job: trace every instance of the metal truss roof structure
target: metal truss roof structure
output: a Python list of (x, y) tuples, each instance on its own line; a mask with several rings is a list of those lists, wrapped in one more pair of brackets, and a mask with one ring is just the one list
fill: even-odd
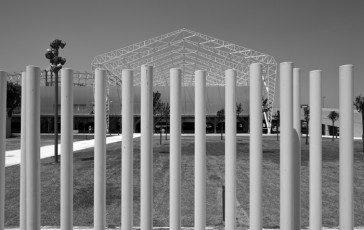
[[(194, 85), (194, 74), (195, 70), (206, 70), (207, 74), (206, 85), (225, 85), (224, 71), (228, 69), (234, 69), (237, 73), (237, 85), (249, 86), (249, 65), (252, 63), (261, 63), (264, 86), (264, 97), (268, 98), (268, 106), (273, 108), (277, 68), (277, 64), (275, 60), (272, 56), (265, 54), (209, 36), (183, 28), (182, 29), (140, 42), (129, 46), (96, 56), (91, 64), (93, 73), (96, 68), (105, 68), (108, 72), (109, 84), (116, 85), (121, 85), (121, 74), (123, 69), (132, 69), (134, 72), (134, 85), (140, 85), (140, 66), (146, 64), (154, 66), (154, 85), (168, 86), (170, 81), (169, 78), (169, 70), (172, 68), (181, 68), (182, 72), (183, 86)], [(273, 113), (269, 112), (266, 117), (266, 120), (270, 125)]]

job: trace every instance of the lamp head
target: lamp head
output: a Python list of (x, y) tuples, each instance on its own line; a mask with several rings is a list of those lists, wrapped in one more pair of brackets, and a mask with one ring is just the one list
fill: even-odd
[(54, 57), (51, 61), (52, 64), (57, 66), (60, 65), (64, 65), (66, 63), (66, 59), (58, 56)]
[(60, 63), (62, 65), (64, 65), (66, 63), (66, 59), (65, 58), (61, 58)]
[(64, 42), (60, 42), (59, 46), (63, 49), (65, 47), (66, 43)]
[(58, 50), (60, 48), (64, 49), (63, 48), (65, 47), (66, 43), (64, 42), (61, 41), (63, 40), (55, 39), (54, 41), (50, 43), (50, 47), (53, 49)]
[(52, 60), (54, 57), (54, 55), (52, 51), (48, 49), (45, 55), (46, 58), (50, 60)]

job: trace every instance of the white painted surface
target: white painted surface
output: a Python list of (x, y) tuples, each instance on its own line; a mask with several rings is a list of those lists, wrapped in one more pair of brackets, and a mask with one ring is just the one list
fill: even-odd
[(353, 229), (354, 216), (353, 195), (354, 160), (353, 125), (353, 103), (354, 99), (353, 92), (353, 65), (344, 65), (340, 66), (339, 79), (339, 85), (340, 87), (339, 92), (340, 120), (340, 137), (339, 160), (340, 167), (339, 172), (339, 205), (340, 209), (339, 220), (340, 229), (342, 230)]
[(294, 157), (294, 223), (295, 229), (301, 229), (301, 198), (300, 194), (301, 190), (300, 191), (301, 181), (301, 169), (300, 171), (301, 165), (301, 100), (300, 77), (300, 72), (301, 72), (299, 68), (293, 68), (293, 118), (294, 152), (293, 151)]
[(61, 230), (67, 230), (72, 229), (73, 225), (73, 148), (72, 150), (73, 144), (73, 70), (71, 69), (65, 68), (61, 70), (61, 125), (61, 151), (62, 157), (60, 162), (61, 166), (61, 203), (60, 201), (61, 209)]
[(170, 230), (180, 230), (181, 226), (181, 162), (181, 91), (182, 73), (181, 69), (174, 68), (170, 70), (170, 85), (171, 89), (170, 94), (170, 156), (170, 220)]
[(26, 229), (32, 230), (35, 229), (40, 229), (41, 220), (40, 205), (41, 200), (40, 199), (41, 194), (40, 185), (40, 87), (40, 67), (28, 66), (27, 65), (26, 70), (27, 81), (26, 79), (26, 102), (27, 106), (26, 129), (26, 148), (27, 152), (26, 165), (27, 178), (26, 203)]
[(153, 67), (144, 65), (141, 68), (141, 148), (141, 164), (140, 168), (141, 172), (141, 192), (140, 221), (141, 221), (140, 225), (142, 230), (151, 230), (153, 227)]
[(195, 213), (194, 218), (195, 230), (205, 230), (206, 224), (206, 71), (198, 70), (200, 71), (195, 71), (195, 186), (194, 209)]
[(121, 155), (122, 153), (122, 184), (121, 195), (122, 199), (121, 210), (121, 230), (128, 230), (132, 229), (133, 225), (133, 98), (133, 71), (128, 69), (122, 71), (122, 132), (123, 138)]
[(101, 230), (105, 229), (106, 225), (106, 83), (106, 71), (103, 69), (96, 69), (95, 72), (95, 136), (94, 159), (94, 230)]
[(255, 230), (262, 230), (262, 189), (262, 158), (263, 160), (262, 151), (262, 119), (263, 121), (261, 102), (262, 104), (262, 65), (259, 63), (254, 63), (250, 65), (250, 143), (249, 141), (250, 149), (250, 197), (250, 217), (249, 215), (250, 223), (250, 229)]
[(236, 230), (236, 71), (230, 69), (225, 71), (225, 88), (226, 86), (225, 94), (225, 228), (231, 230)]
[(322, 81), (321, 70), (310, 71), (310, 114), (309, 131), (310, 135), (309, 158), (310, 165), (309, 166), (309, 205), (309, 223), (310, 229), (317, 230), (322, 228), (322, 140), (321, 133), (322, 135), (321, 118), (321, 112), (322, 85)]
[(280, 63), (280, 102), (281, 108), (280, 113), (281, 127), (280, 150), (280, 226), (282, 230), (290, 230), (294, 229), (294, 185), (293, 142), (293, 63), (289, 62)]

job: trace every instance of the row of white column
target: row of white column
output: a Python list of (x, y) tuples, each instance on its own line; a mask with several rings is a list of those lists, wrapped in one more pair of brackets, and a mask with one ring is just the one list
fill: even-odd
[[(280, 63), (281, 119), (280, 161), (281, 184), (280, 193), (280, 229), (300, 229), (300, 74), (300, 70), (293, 67), (293, 63)], [(40, 229), (40, 67), (28, 66), (22, 80), (22, 110), (20, 218), (20, 229)], [(340, 229), (353, 229), (353, 111), (351, 105), (353, 98), (353, 67), (350, 65), (340, 66), (340, 204)], [(262, 229), (262, 122), (261, 102), (262, 96), (262, 64), (255, 63), (250, 66), (250, 222), (250, 229)], [(153, 147), (152, 143), (153, 131), (153, 68), (149, 66), (141, 66), (141, 229), (152, 229), (153, 223)], [(61, 152), (61, 229), (72, 229), (73, 223), (73, 134), (73, 71), (69, 69), (62, 69), (61, 118), (62, 127)], [(106, 219), (106, 71), (98, 68), (95, 73), (95, 110), (94, 229), (105, 229)], [(321, 181), (322, 159), (321, 128), (321, 71), (310, 71), (310, 229), (322, 229), (322, 194)], [(122, 230), (130, 230), (133, 226), (133, 70), (122, 70), (122, 115), (123, 119), (122, 130), (123, 135), (122, 148)], [(195, 229), (205, 229), (206, 224), (206, 71), (195, 71), (195, 220)], [(181, 229), (181, 106), (182, 74), (181, 69), (170, 69), (171, 94), (170, 185), (170, 229), (174, 230)], [(226, 84), (225, 107), (226, 118), (225, 169), (225, 225), (226, 229), (236, 229), (236, 136), (236, 72), (228, 69), (225, 73)], [(5, 183), (5, 133), (6, 101), (6, 80), (7, 74), (0, 70), (0, 230), (4, 229)]]

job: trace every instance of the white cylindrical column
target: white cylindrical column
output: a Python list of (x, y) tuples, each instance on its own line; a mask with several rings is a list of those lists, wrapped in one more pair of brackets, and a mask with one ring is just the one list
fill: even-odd
[(226, 134), (225, 143), (225, 229), (234, 230), (236, 229), (236, 71), (231, 69), (225, 71), (225, 136)]
[(40, 187), (40, 68), (33, 66), (26, 66), (26, 103), (27, 109), (26, 116), (26, 149), (27, 153), (26, 162), (27, 181), (26, 196), (26, 229), (33, 230), (40, 229), (40, 222), (41, 218), (40, 207), (40, 196), (41, 192)]
[(309, 175), (310, 173), (309, 182), (310, 186), (309, 190), (310, 200), (310, 204), (309, 208), (310, 212), (309, 219), (309, 223), (310, 229), (317, 230), (322, 228), (322, 120), (322, 108), (321, 104), (322, 92), (322, 83), (321, 70), (310, 71), (310, 121), (309, 126), (310, 142), (310, 146), (309, 148), (310, 152), (309, 156), (310, 162)]
[(181, 196), (181, 87), (182, 73), (181, 69), (175, 68), (170, 70), (170, 230), (180, 230), (181, 226), (181, 206), (180, 202)]
[(280, 64), (280, 104), (281, 110), (280, 114), (281, 126), (280, 153), (280, 229), (285, 230), (290, 230), (294, 229), (294, 176), (293, 138), (293, 62), (284, 62)]
[(5, 195), (5, 154), (6, 148), (5, 150), (6, 128), (6, 113), (7, 91), (7, 73), (4, 71), (0, 71), (0, 229), (3, 230), (4, 228), (4, 223)]
[(122, 230), (128, 230), (132, 229), (133, 225), (133, 100), (134, 102), (133, 93), (133, 71), (125, 68), (122, 72), (122, 195), (122, 203), (121, 214), (122, 212), (121, 222), (122, 226), (121, 227)]
[(294, 140), (294, 181), (294, 223), (295, 229), (301, 229), (301, 223), (300, 218), (301, 214), (300, 195), (300, 184), (301, 178), (300, 173), (301, 173), (300, 169), (301, 165), (301, 107), (300, 78), (300, 68), (294, 68), (293, 71), (293, 126), (294, 132), (293, 130)]
[(20, 230), (26, 230), (26, 135), (26, 100), (26, 72), (22, 72), (21, 103), (21, 147), (20, 180), (20, 219), (19, 224)]
[(199, 70), (195, 72), (195, 198), (194, 196), (195, 202), (195, 214), (194, 218), (195, 226), (195, 230), (205, 230), (206, 224), (206, 71)]
[(61, 230), (68, 230), (73, 228), (73, 69), (66, 68), (61, 70), (61, 138), (61, 205)]
[(102, 69), (96, 69), (95, 72), (95, 122), (95, 136), (94, 159), (94, 230), (104, 230), (106, 226), (106, 83), (107, 85), (106, 76), (106, 70)]
[(262, 161), (262, 120), (263, 120), (261, 103), (262, 99), (262, 69), (260, 63), (254, 63), (250, 65), (250, 111), (250, 172), (250, 229), (255, 230), (262, 230)]
[(153, 66), (142, 65), (141, 70), (141, 170), (141, 205), (140, 209), (141, 217), (141, 230), (152, 230), (153, 226)]
[(340, 146), (339, 161), (340, 165), (339, 176), (340, 181), (339, 190), (339, 199), (340, 215), (339, 222), (341, 230), (353, 229), (354, 210), (353, 201), (353, 186), (354, 166), (353, 161), (354, 157), (353, 132), (353, 65), (340, 65), (339, 83), (340, 87), (339, 91), (340, 95), (339, 101), (340, 111)]

